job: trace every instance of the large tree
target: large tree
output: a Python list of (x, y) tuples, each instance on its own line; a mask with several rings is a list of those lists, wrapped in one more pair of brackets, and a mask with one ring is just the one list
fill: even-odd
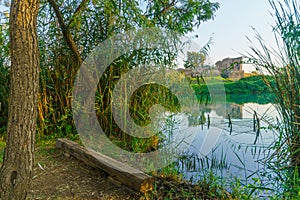
[[(111, 36), (130, 30), (134, 30), (146, 27), (157, 27), (175, 31), (183, 35), (191, 32), (203, 22), (214, 18), (214, 13), (219, 7), (219, 3), (214, 3), (209, 0), (159, 0), (153, 1), (143, 0), (139, 1), (127, 0), (71, 0), (67, 1), (61, 0), (44, 0), (41, 4), (40, 13), (38, 19), (38, 32), (40, 40), (41, 60), (41, 87), (40, 100), (38, 105), (39, 109), (39, 133), (64, 135), (68, 137), (75, 131), (72, 126), (71, 101), (73, 82), (80, 64), (89, 54), (94, 48)], [(106, 96), (113, 90), (112, 78), (116, 83), (116, 79), (119, 75), (117, 71), (125, 73), (123, 66), (134, 66), (124, 62), (126, 61), (130, 62), (134, 60), (132, 56), (123, 57), (121, 62), (116, 66), (112, 66), (114, 73), (106, 73), (108, 78), (105, 83), (101, 83), (101, 94), (104, 94), (101, 100), (108, 101), (110, 97)], [(110, 118), (108, 114), (103, 114), (102, 119), (108, 121)], [(105, 111), (109, 107), (102, 103), (101, 106)], [(112, 127), (108, 125), (103, 127)]]
[(4, 161), (1, 169), (0, 178), (0, 199), (26, 199), (27, 191), (29, 187), (33, 168), (34, 158), (33, 154), (34, 150), (36, 128), (38, 92), (39, 84), (39, 53), (36, 30), (38, 8), (39, 0), (12, 0), (10, 12), (10, 39), (11, 61), (11, 74), (9, 110), (9, 114), (7, 134), (7, 141), (5, 150)]

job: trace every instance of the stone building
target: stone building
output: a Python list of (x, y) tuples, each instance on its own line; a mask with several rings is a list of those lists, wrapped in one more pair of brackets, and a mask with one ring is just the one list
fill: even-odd
[(217, 68), (221, 73), (223, 77), (227, 77), (232, 79), (235, 80), (239, 80), (239, 79), (244, 77), (244, 72), (242, 68), (242, 63), (243, 57), (238, 57), (236, 58), (226, 58), (221, 61), (216, 62), (216, 64), (215, 64)]

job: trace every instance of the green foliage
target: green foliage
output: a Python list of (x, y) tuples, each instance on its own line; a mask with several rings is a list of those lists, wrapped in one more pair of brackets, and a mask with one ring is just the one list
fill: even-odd
[[(146, 194), (146, 199), (220, 199), (224, 200), (251, 199), (255, 199), (250, 196), (249, 198), (248, 192), (244, 186), (242, 186), (238, 179), (231, 182), (230, 188), (226, 188), (223, 184), (223, 180), (218, 177), (211, 171), (207, 173), (203, 179), (195, 183), (191, 184), (191, 182), (181, 180), (176, 171), (176, 167), (172, 164), (166, 168), (161, 170), (158, 174), (155, 174), (156, 178), (155, 179), (154, 190)], [(233, 191), (228, 193), (227, 189), (231, 189)]]
[[(73, 40), (82, 60), (85, 59), (90, 52), (100, 43), (112, 36), (125, 31), (135, 29), (146, 27), (157, 27), (164, 28), (176, 31), (182, 35), (190, 32), (202, 22), (213, 18), (213, 14), (218, 8), (220, 4), (202, 0), (182, 1), (125, 1), (107, 0), (101, 1), (97, 0), (89, 1), (64, 1), (60, 0), (56, 2), (60, 16), (55, 11), (54, 7), (49, 5), (48, 1), (42, 1), (38, 19), (38, 27), (39, 43), (41, 55), (41, 86), (39, 107), (39, 133), (45, 135), (52, 135), (61, 136), (66, 135), (70, 132), (76, 133), (71, 114), (71, 99), (74, 80), (76, 73), (80, 66), (77, 59), (66, 38)], [(140, 63), (148, 63), (153, 60), (167, 64), (174, 59), (172, 53), (133, 51), (131, 55), (123, 55), (108, 67), (103, 76), (100, 80), (95, 102), (100, 125), (105, 128), (106, 133), (119, 139), (126, 138), (122, 132), (117, 126), (113, 119), (111, 111), (111, 96), (115, 84), (122, 75)], [(63, 22), (66, 33), (63, 34), (60, 28), (62, 24), (57, 23), (58, 17)], [(146, 116), (141, 109), (136, 113), (141, 113), (142, 116)], [(65, 34), (69, 34), (67, 38)]]
[(269, 167), (277, 176), (277, 180), (281, 183), (277, 191), (284, 197), (288, 199), (299, 199), (299, 177), (300, 155), (300, 111), (299, 107), (300, 103), (300, 49), (300, 23), (300, 6), (298, 1), (294, 0), (286, 0), (282, 2), (275, 0), (269, 0), (274, 12), (273, 15), (276, 21), (276, 24), (273, 30), (278, 46), (277, 52), (267, 46), (261, 36), (257, 33), (257, 38), (261, 48), (252, 47), (252, 54), (248, 56), (250, 63), (254, 64), (261, 71), (270, 73), (273, 78), (273, 85), (267, 77), (263, 79), (275, 95), (275, 102), (278, 104), (277, 109), (281, 117), (281, 122), (278, 126), (279, 132), (279, 139), (271, 147), (275, 153), (269, 156), (267, 163)]
[(144, 1), (142, 2), (147, 3), (147, 7), (145, 12), (151, 25), (158, 26), (179, 32), (183, 34), (190, 32), (200, 25), (204, 21), (210, 20), (214, 16), (214, 12), (219, 8), (219, 4), (211, 2), (207, 0), (188, 0), (190, 1), (182, 0), (177, 1), (171, 0), (165, 0), (163, 1)]
[(6, 132), (6, 128), (8, 116), (8, 107), (9, 89), (9, 71), (7, 67), (1, 66), (0, 67), (0, 136), (4, 133)]
[(226, 97), (226, 101), (229, 102), (233, 102), (237, 104), (243, 104), (251, 102), (254, 103), (263, 104), (274, 103), (274, 95), (273, 93), (269, 93), (253, 94), (243, 93), (245, 94), (227, 94)]
[(199, 52), (187, 52), (187, 60), (185, 60), (184, 67), (187, 68), (192, 68), (203, 67), (206, 60), (209, 54), (210, 47), (213, 42), (212, 41), (212, 37), (210, 37), (207, 43), (201, 48)]
[(187, 68), (195, 68), (203, 66), (206, 59), (206, 57), (204, 53), (200, 52), (187, 52), (187, 60), (185, 62), (184, 67)]
[[(252, 94), (256, 94), (269, 93), (271, 92), (265, 82), (263, 81), (262, 76), (249, 76), (251, 77), (241, 78), (240, 80), (233, 82), (229, 83), (225, 83), (225, 87), (227, 95), (228, 94), (241, 94), (245, 93)], [(269, 77), (270, 81), (270, 84), (273, 85), (272, 78), (273, 77)], [(266, 78), (268, 77), (263, 77)]]
[(9, 56), (8, 29), (8, 23), (6, 18), (4, 18), (2, 23), (0, 25), (0, 136), (4, 134), (6, 132), (6, 128), (8, 116), (8, 109), (9, 89), (9, 84), (10, 80), (9, 73)]
[[(235, 102), (241, 104), (247, 102), (269, 103), (274, 101), (274, 96), (272, 92), (264, 81), (262, 76), (251, 76), (249, 77), (243, 78), (239, 80), (234, 82), (224, 79), (223, 83), (215, 83), (216, 87), (222, 87), (224, 83), (224, 85), (226, 93), (226, 97), (227, 101), (231, 102)], [(193, 83), (191, 85), (195, 92), (200, 102), (208, 101), (206, 99), (210, 100), (209, 90), (208, 89), (208, 85), (204, 82), (200, 82), (200, 84)], [(269, 84), (274, 84), (272, 76), (263, 76), (269, 79)], [(213, 82), (208, 84), (214, 84)]]
[(6, 143), (1, 140), (3, 139), (0, 139), (0, 163), (4, 162), (3, 161), (4, 152), (4, 148), (6, 144)]

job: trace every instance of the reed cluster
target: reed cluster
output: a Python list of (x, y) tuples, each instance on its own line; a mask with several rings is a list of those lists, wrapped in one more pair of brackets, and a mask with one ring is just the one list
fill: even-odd
[(258, 70), (265, 74), (271, 75), (274, 82), (271, 83), (270, 76), (264, 76), (264, 80), (276, 97), (275, 104), (280, 115), (280, 119), (277, 124), (279, 132), (278, 140), (270, 147), (276, 150), (268, 159), (269, 166), (277, 175), (278, 180), (284, 183), (280, 191), (287, 197), (290, 195), (299, 197), (298, 191), (300, 190), (299, 170), (300, 164), (300, 6), (297, 0), (286, 0), (282, 2), (275, 0), (268, 0), (273, 10), (272, 15), (276, 21), (273, 30), (277, 44), (276, 49), (269, 47), (264, 41), (261, 35), (257, 33), (256, 38), (260, 45), (259, 47), (252, 46), (248, 57), (250, 62), (255, 65)]

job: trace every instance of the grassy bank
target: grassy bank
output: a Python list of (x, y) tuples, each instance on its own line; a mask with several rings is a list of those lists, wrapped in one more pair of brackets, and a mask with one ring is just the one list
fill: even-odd
[[(200, 98), (204, 96), (209, 96), (210, 92), (211, 93), (215, 91), (209, 91), (208, 86), (213, 85), (217, 87), (225, 87), (226, 97), (227, 101), (242, 104), (248, 102), (256, 102), (262, 104), (273, 102), (274, 96), (273, 94), (262, 78), (259, 74), (258, 76), (251, 76), (243, 78), (237, 81), (233, 81), (229, 79), (223, 79), (220, 77), (215, 77), (208, 79), (205, 78), (207, 81), (195, 78), (191, 78), (191, 85), (195, 92), (198, 97)], [(269, 79), (271, 84), (273, 84), (272, 77), (265, 77)]]

